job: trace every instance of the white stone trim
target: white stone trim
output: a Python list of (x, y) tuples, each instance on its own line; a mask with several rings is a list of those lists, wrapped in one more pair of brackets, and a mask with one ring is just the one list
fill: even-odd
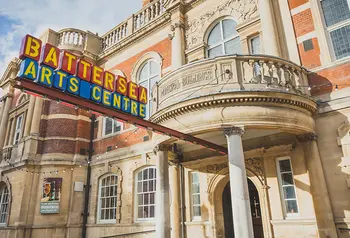
[(53, 140), (62, 140), (77, 141), (88, 142), (89, 144), (90, 140), (82, 138), (76, 137), (77, 138), (67, 137), (54, 136), (52, 137), (38, 137), (38, 140), (44, 141)]
[(308, 2), (306, 3), (301, 5), (291, 10), (291, 15), (293, 16), (301, 12), (311, 8), (311, 6), (310, 2)]
[(53, 114), (51, 115), (42, 115), (41, 118), (42, 120), (59, 119), (66, 119), (77, 120), (81, 120), (89, 122), (91, 121), (88, 117), (80, 115), (76, 116), (77, 115), (61, 114)]
[(131, 81), (138, 83), (138, 75), (141, 67), (149, 60), (154, 60), (160, 66), (159, 71), (161, 74), (162, 63), (163, 65), (163, 59), (159, 53), (154, 51), (150, 51), (152, 52), (148, 52), (141, 56), (135, 63), (132, 69), (131, 76)]
[(297, 43), (299, 44), (306, 40), (314, 38), (318, 37), (317, 36), (317, 35), (315, 31), (312, 31), (312, 32), (305, 34), (301, 36), (297, 37)]

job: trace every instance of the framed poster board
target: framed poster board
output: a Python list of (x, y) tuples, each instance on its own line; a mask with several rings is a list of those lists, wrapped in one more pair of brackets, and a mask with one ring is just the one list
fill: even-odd
[(40, 207), (40, 213), (43, 214), (55, 214), (59, 213), (59, 208), (61, 193), (62, 178), (44, 178), (42, 190), (42, 195)]

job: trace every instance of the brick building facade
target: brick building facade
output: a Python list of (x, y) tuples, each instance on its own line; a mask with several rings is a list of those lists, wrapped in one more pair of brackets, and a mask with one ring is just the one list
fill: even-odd
[[(76, 29), (48, 30), (39, 37), (42, 41), (70, 51), (91, 62), (148, 88), (149, 102), (147, 120), (203, 139), (228, 148), (227, 156), (184, 140), (134, 126), (129, 123), (97, 114), (86, 109), (36, 96), (14, 89), (13, 84), (19, 69), (20, 60), (16, 58), (11, 61), (0, 81), (3, 94), (0, 104), (0, 237), (81, 237), (85, 225), (87, 237), (257, 237), (316, 237), (349, 238), (350, 216), (349, 102), (350, 90), (350, 0), (153, 0), (143, 0), (143, 8), (102, 36)], [(84, 226), (84, 209), (88, 167), (91, 167), (91, 187), (88, 198), (88, 218)], [(59, 207), (58, 211), (45, 214), (42, 205), (52, 198)], [(62, 179), (61, 188), (57, 186), (58, 177)], [(92, 126), (92, 114), (98, 116)], [(94, 130), (92, 141), (90, 137), (91, 125)], [(92, 142), (93, 150), (88, 150)]]

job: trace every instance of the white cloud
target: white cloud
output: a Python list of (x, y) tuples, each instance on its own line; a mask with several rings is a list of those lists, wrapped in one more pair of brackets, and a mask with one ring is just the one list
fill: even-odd
[[(63, 28), (75, 28), (97, 32), (101, 35), (109, 30), (138, 10), (141, 6), (141, 0), (58, 0), (0, 0), (0, 15), (5, 16), (11, 23), (10, 29), (5, 33), (0, 34), (0, 78), (8, 64), (14, 57), (18, 56), (21, 38), (26, 34), (31, 34), (38, 37), (48, 28), (58, 31)], [(6, 23), (1, 21), (5, 18), (0, 18), (0, 28)]]

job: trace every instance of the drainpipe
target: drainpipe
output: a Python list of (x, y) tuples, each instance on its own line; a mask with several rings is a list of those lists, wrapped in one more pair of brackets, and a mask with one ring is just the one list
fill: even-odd
[(90, 118), (91, 121), (90, 126), (90, 138), (88, 156), (87, 174), (87, 178), (85, 188), (84, 203), (83, 220), (82, 234), (82, 238), (86, 238), (87, 227), (86, 227), (89, 214), (88, 210), (89, 208), (89, 196), (91, 185), (91, 167), (90, 163), (92, 158), (93, 152), (93, 146), (94, 128), (94, 124), (96, 119), (94, 114), (92, 114)]
[(179, 164), (178, 164), (180, 171), (180, 201), (181, 225), (181, 238), (185, 238), (185, 213), (184, 196), (184, 169), (181, 163), (182, 161), (182, 157), (180, 154), (179, 159)]

